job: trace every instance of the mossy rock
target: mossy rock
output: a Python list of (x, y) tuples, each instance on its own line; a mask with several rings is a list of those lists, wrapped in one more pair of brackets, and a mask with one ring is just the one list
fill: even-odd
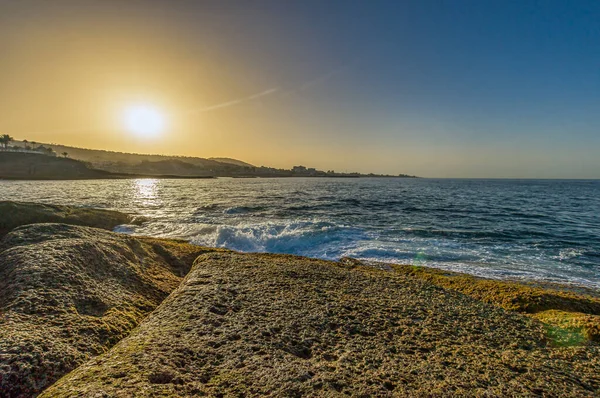
[(197, 256), (208, 249), (180, 242), (156, 239), (139, 239), (98, 229), (58, 224), (34, 224), (17, 228), (4, 237), (0, 244), (0, 396), (17, 397), (35, 396), (58, 379), (93, 357), (105, 352), (124, 338), (177, 287)]
[(555, 345), (566, 346), (578, 345), (600, 341), (600, 299), (597, 292), (589, 290), (565, 285), (547, 284), (537, 284), (541, 286), (511, 281), (504, 281), (485, 279), (469, 275), (421, 267), (402, 265), (393, 265), (394, 270), (398, 273), (409, 275), (421, 280), (426, 280), (439, 286), (457, 291), (487, 303), (501, 307), (507, 310), (519, 312), (531, 316), (547, 325), (547, 336)]
[(554, 347), (543, 324), (526, 316), (487, 304), (463, 294), (408, 275), (375, 268), (283, 255), (216, 252), (201, 255), (180, 286), (127, 337), (109, 351), (74, 370), (45, 391), (42, 397), (92, 397), (100, 391), (107, 396), (388, 396), (593, 396), (599, 389), (600, 352), (597, 347)]
[(4, 201), (0, 201), (0, 237), (17, 227), (35, 223), (62, 223), (92, 227), (110, 230), (119, 225), (124, 224), (142, 222), (143, 218), (130, 215), (115, 211), (100, 209), (82, 208), (76, 207), (24, 202)]
[(600, 316), (587, 314), (578, 312), (568, 312), (557, 310), (548, 310), (531, 315), (535, 318), (551, 326), (548, 334), (553, 335), (558, 345), (568, 346), (581, 344), (586, 341), (600, 342)]

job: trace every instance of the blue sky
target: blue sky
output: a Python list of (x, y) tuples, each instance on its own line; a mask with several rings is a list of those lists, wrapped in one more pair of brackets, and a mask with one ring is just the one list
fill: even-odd
[[(284, 82), (303, 81), (303, 70), (343, 70), (310, 98), (315, 100), (348, 102), (370, 114), (391, 121), (421, 123), (430, 116), (452, 133), (452, 138), (484, 142), (505, 138), (523, 139), (550, 138), (560, 144), (580, 140), (584, 146), (600, 142), (600, 2), (503, 1), (418, 1), (301, 2), (295, 6), (281, 6), (274, 12), (286, 15), (278, 43), (264, 46), (263, 59), (277, 64), (283, 52), (293, 60), (302, 57), (303, 47), (289, 49), (289, 39), (310, 48), (307, 65), (288, 65), (280, 70)], [(318, 48), (319, 56), (314, 56), (314, 48)]]

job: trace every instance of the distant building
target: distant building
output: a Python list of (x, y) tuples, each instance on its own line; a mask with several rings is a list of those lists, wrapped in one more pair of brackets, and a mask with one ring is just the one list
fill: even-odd
[(307, 168), (305, 166), (299, 165), (301, 166), (295, 166), (292, 168), (292, 172), (296, 173), (303, 174), (307, 173)]

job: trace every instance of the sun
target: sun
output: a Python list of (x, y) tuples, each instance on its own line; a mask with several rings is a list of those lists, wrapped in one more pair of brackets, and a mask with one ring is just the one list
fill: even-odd
[(124, 114), (124, 123), (127, 130), (136, 135), (143, 138), (153, 138), (158, 136), (162, 133), (166, 126), (166, 119), (163, 113), (158, 109), (150, 105), (134, 105), (125, 109)]

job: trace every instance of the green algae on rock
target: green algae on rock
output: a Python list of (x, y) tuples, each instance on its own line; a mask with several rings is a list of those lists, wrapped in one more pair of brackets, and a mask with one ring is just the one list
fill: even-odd
[(548, 283), (540, 283), (536, 284), (523, 282), (491, 280), (470, 275), (439, 270), (431, 268), (402, 265), (393, 265), (394, 272), (409, 275), (421, 280), (425, 280), (445, 288), (455, 290), (487, 303), (499, 306), (507, 310), (514, 311), (526, 314), (547, 324), (548, 336), (558, 345), (580, 345), (588, 341), (600, 342), (600, 294), (596, 291), (563, 285)]
[(560, 395), (594, 396), (600, 387), (600, 351), (596, 345), (562, 348), (552, 347), (543, 324), (529, 317), (497, 307), (409, 274), (374, 268), (284, 255), (221, 253), (202, 254), (180, 286), (127, 337), (109, 351), (89, 361), (57, 382), (44, 393), (43, 397), (140, 396), (422, 396), (494, 396)]
[(97, 229), (59, 224), (34, 224), (14, 229), (0, 243), (0, 395), (9, 397), (34, 396), (61, 377), (94, 356), (103, 353), (124, 337), (178, 285), (196, 257), (208, 249), (175, 241), (155, 239), (138, 239)]
[(83, 208), (25, 202), (0, 201), (0, 237), (4, 235), (14, 228), (24, 225), (36, 223), (62, 223), (100, 228), (110, 230), (119, 225), (124, 224), (139, 222), (143, 220), (141, 217), (137, 217), (115, 211), (100, 209)]

